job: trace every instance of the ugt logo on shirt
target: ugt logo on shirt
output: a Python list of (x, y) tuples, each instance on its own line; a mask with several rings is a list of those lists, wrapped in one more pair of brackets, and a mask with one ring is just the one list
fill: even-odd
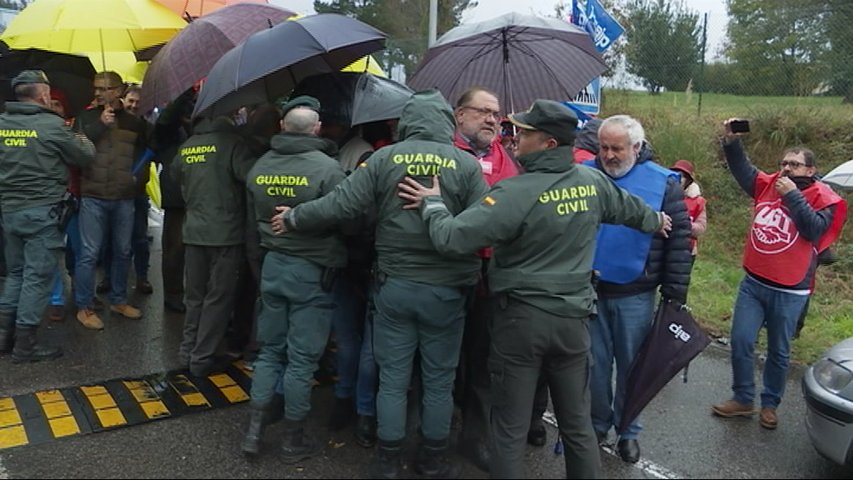
[(791, 247), (798, 238), (799, 234), (786, 210), (779, 201), (772, 202), (763, 202), (758, 204), (756, 208), (757, 213), (754, 218), (751, 230), (750, 240), (756, 251), (767, 254), (776, 254), (781, 253)]

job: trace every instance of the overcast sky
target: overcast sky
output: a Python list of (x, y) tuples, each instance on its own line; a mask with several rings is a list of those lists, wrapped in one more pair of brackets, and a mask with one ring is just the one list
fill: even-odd
[[(463, 17), (463, 23), (483, 21), (500, 15), (514, 11), (521, 13), (541, 15), (553, 15), (557, 4), (562, 3), (571, 6), (571, 0), (479, 0), (479, 6), (466, 12)], [(726, 21), (726, 0), (683, 0), (686, 7), (702, 14), (709, 12), (708, 43), (709, 47), (706, 58), (713, 58), (716, 54), (720, 44), (725, 35)], [(313, 0), (272, 0), (270, 2), (304, 14), (314, 13), (313, 6)]]

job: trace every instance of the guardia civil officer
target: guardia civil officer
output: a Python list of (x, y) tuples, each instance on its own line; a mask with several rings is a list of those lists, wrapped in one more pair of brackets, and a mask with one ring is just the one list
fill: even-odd
[(478, 278), (481, 260), (474, 253), (442, 255), (432, 245), (425, 226), (415, 211), (402, 210), (403, 203), (397, 195), (397, 184), (407, 174), (428, 180), (440, 172), (445, 186), (445, 201), (452, 212), (457, 213), (478, 201), (487, 189), (479, 164), (471, 155), (453, 146), (454, 122), (452, 110), (438, 91), (415, 93), (404, 107), (399, 124), (400, 142), (377, 150), (330, 195), (283, 212), (273, 220), (275, 231), (287, 232), (319, 232), (343, 220), (356, 217), (374, 205), (377, 211), (376, 246), (380, 284), (375, 298), (374, 351), (380, 374), (380, 384), (377, 398), (378, 452), (370, 467), (370, 478), (396, 478), (400, 472), (401, 449), (406, 430), (407, 395), (415, 353), (419, 350), (423, 390), (421, 429), (422, 442), (414, 468), (421, 476), (451, 479), (457, 472), (446, 456), (453, 406), (452, 391), (462, 338), (466, 297)]
[(520, 128), (516, 153), (525, 173), (496, 184), (478, 204), (455, 216), (442, 198), (437, 177), (431, 189), (409, 178), (402, 183), (400, 196), (414, 203), (407, 208), (419, 206), (436, 249), (447, 254), (466, 254), (487, 246), (495, 247), (489, 271), (490, 290), (497, 296), (497, 307), (491, 328), (491, 348), (488, 359), (492, 400), (491, 423), (494, 453), (490, 469), (492, 478), (524, 478), (525, 443), (531, 419), (530, 414), (540, 372), (547, 378), (565, 449), (566, 470), (568, 478), (589, 478), (599, 476), (600, 466), (598, 447), (590, 418), (589, 365), (589, 319), (594, 310), (595, 295), (591, 280), (595, 239), (600, 223), (622, 224), (649, 232), (666, 229), (668, 218), (646, 206), (642, 200), (615, 186), (605, 175), (590, 168), (574, 165), (571, 159), (577, 117), (561, 103), (538, 99), (529, 111), (509, 116), (511, 121)]
[(0, 302), (0, 354), (10, 350), (14, 336), (13, 363), (47, 360), (61, 356), (61, 349), (38, 344), (36, 334), (42, 314), (48, 302), (63, 241), (59, 223), (61, 211), (60, 204), (67, 188), (67, 165), (84, 166), (92, 162), (95, 154), (94, 144), (81, 135), (73, 135), (65, 125), (64, 120), (51, 109), (49, 80), (42, 71), (27, 70), (14, 77), (11, 84), (18, 101), (6, 103), (6, 112), (0, 115), (0, 205), (2, 209), (5, 241), (5, 254), (8, 270)]
[(186, 213), (182, 233), (185, 246), (185, 302), (186, 308), (183, 337), (179, 352), (179, 359), (194, 375), (205, 377), (217, 367), (215, 356), (219, 344), (223, 341), (234, 308), (239, 270), (244, 258), (245, 240), (246, 205), (245, 180), (254, 159), (231, 118), (222, 116), (211, 119), (203, 117), (194, 128), (194, 134), (183, 143), (173, 161), (171, 172), (174, 180), (180, 183), (182, 196), (186, 205)]
[(269, 221), (279, 205), (292, 207), (327, 194), (346, 177), (339, 163), (331, 157), (337, 150), (335, 143), (318, 137), (320, 102), (313, 97), (301, 96), (284, 105), (283, 132), (272, 138), (270, 151), (261, 157), (249, 173), (247, 181), (250, 214), (257, 224), (262, 248), (267, 250), (261, 272), (261, 310), (258, 321), (258, 339), (263, 345), (254, 364), (249, 428), (241, 447), (245, 453), (258, 454), (265, 417), (275, 415), (270, 411), (276, 384), (283, 375), (285, 434), (282, 459), (286, 463), (295, 463), (318, 454), (323, 445), (305, 434), (305, 420), (309, 412), (313, 377), (328, 340), (334, 304), (331, 293), (335, 271), (346, 265), (347, 257), (342, 235), (334, 227), (315, 232), (276, 236)]

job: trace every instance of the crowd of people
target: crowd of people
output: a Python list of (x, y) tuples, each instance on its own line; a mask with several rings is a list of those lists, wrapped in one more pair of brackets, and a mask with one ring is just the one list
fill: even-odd
[[(153, 117), (137, 110), (141, 90), (108, 71), (95, 75), (93, 105), (70, 119), (62, 96), (41, 71), (24, 71), (11, 82), (17, 98), (0, 117), (0, 205), (5, 243), (6, 277), (0, 303), (0, 351), (17, 363), (55, 359), (62, 349), (37, 340), (42, 316), (61, 317), (64, 288), (58, 260), (63, 250), (78, 322), (87, 329), (104, 329), (103, 310), (135, 320), (146, 315), (127, 301), (132, 258), (138, 292), (148, 294), (161, 285), (148, 279), (148, 161), (159, 166), (163, 213), (163, 307), (185, 315), (178, 360), (192, 375), (205, 377), (243, 354), (254, 369), (247, 427), (239, 445), (245, 454), (259, 455), (266, 426), (284, 420), (281, 459), (292, 464), (315, 456), (325, 443), (307, 425), (314, 375), (331, 339), (335, 342), (337, 377), (329, 427), (337, 431), (352, 425), (358, 445), (377, 449), (368, 473), (373, 479), (400, 477), (409, 399), (421, 403), (416, 473), (427, 478), (454, 478), (460, 471), (448, 450), (456, 442), (463, 457), (495, 478), (525, 477), (525, 444), (544, 446), (547, 434), (541, 418), (550, 398), (558, 422), (568, 478), (601, 476), (600, 448), (615, 430), (617, 455), (630, 464), (640, 460), (639, 418), (620, 431), (627, 373), (651, 325), (658, 302), (685, 304), (700, 237), (707, 228), (707, 216), (694, 165), (686, 159), (661, 167), (639, 121), (625, 114), (596, 119), (579, 129), (576, 115), (559, 102), (538, 99), (527, 111), (502, 115), (498, 94), (474, 85), (451, 106), (438, 91), (414, 92), (399, 117), (351, 127), (315, 97), (299, 96), (213, 118), (191, 118), (196, 89), (189, 90)], [(847, 214), (844, 202), (816, 179), (815, 156), (802, 146), (788, 151), (775, 174), (760, 173), (747, 159), (739, 139), (726, 122), (722, 146), (736, 181), (756, 202), (732, 328), (733, 398), (711, 408), (721, 417), (754, 415), (753, 347), (762, 324), (770, 336), (759, 422), (775, 429), (796, 321), (812, 289), (817, 255), (836, 239)], [(457, 442), (451, 440), (451, 420), (458, 405), (463, 425)], [(104, 281), (95, 283), (99, 264)]]

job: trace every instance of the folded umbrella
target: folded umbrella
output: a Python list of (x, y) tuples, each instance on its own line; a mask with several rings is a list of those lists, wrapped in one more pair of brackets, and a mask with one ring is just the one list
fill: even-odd
[(625, 432), (630, 425), (639, 415), (644, 408), (679, 371), (687, 367), (690, 361), (705, 349), (710, 342), (710, 338), (696, 323), (686, 306), (679, 305), (672, 301), (661, 301), (658, 307), (654, 324), (644, 341), (630, 368), (626, 382), (626, 391), (620, 424), (617, 429), (618, 434)]
[(499, 95), (502, 111), (509, 113), (528, 108), (537, 99), (570, 100), (593, 79), (603, 73), (607, 67), (587, 32), (562, 20), (510, 13), (488, 21), (460, 25), (443, 34), (426, 53), (411, 79), (406, 82), (415, 90), (437, 88), (453, 105), (464, 91), (473, 86), (485, 86)]
[(140, 103), (140, 111), (146, 112), (157, 106), (162, 106), (176, 98), (198, 81), (207, 76), (213, 66), (225, 53), (241, 43), (254, 33), (268, 29), (295, 15), (292, 11), (269, 5), (243, 3), (224, 7), (194, 20), (163, 47), (159, 51), (154, 57), (145, 75)]
[(300, 80), (315, 74), (337, 71), (364, 56), (384, 48), (386, 36), (383, 32), (357, 20), (337, 14), (320, 14), (285, 22), (266, 30), (253, 34), (243, 43), (226, 53), (212, 68), (201, 90), (194, 114), (218, 115), (227, 113), (245, 105), (250, 105), (273, 100), (289, 93)]

